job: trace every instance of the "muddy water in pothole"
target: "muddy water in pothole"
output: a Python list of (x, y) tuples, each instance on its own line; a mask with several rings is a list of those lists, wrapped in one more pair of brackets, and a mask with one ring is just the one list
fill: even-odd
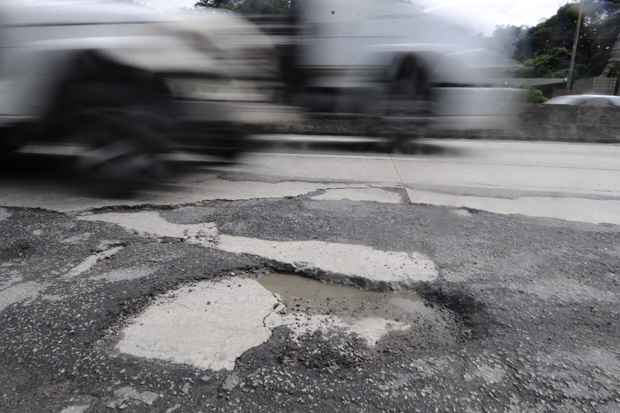
[(269, 341), (275, 329), (288, 331), (285, 339), (304, 348), (313, 346), (317, 337), (362, 340), (369, 349), (386, 342), (409, 350), (411, 345), (434, 348), (438, 344), (455, 341), (456, 324), (450, 312), (434, 307), (427, 307), (423, 299), (411, 291), (391, 292), (374, 292), (321, 282), (293, 275), (273, 273), (258, 277), (249, 274), (206, 281), (184, 286), (174, 291), (163, 294), (142, 312), (130, 320), (124, 328), (115, 348), (119, 352), (140, 357), (193, 365), (199, 368), (218, 370), (223, 369), (232, 370), (240, 356), (249, 350)]
[(441, 329), (448, 329), (454, 321), (450, 313), (426, 305), (424, 299), (413, 291), (397, 292), (378, 292), (364, 290), (352, 287), (323, 282), (295, 275), (276, 273), (270, 273), (256, 279), (262, 286), (276, 295), (289, 312), (297, 312), (311, 315), (324, 315), (335, 316), (348, 321), (364, 319), (382, 319), (409, 324), (412, 328), (417, 325), (428, 323)]

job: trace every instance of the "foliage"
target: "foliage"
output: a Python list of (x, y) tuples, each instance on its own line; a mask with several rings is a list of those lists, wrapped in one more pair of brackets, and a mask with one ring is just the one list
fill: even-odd
[(274, 15), (284, 15), (288, 14), (291, 3), (291, 0), (200, 0), (194, 5), (197, 7), (202, 7), (221, 8), (230, 10), (244, 14), (261, 15), (269, 14)]
[[(491, 38), (492, 44), (503, 49), (510, 48), (513, 52), (513, 57), (524, 65), (520, 75), (530, 77), (562, 77), (566, 76), (570, 61), (570, 52), (572, 48), (578, 20), (578, 3), (571, 2), (559, 8), (555, 15), (531, 28), (508, 26), (498, 27)], [(584, 0), (584, 17), (576, 59), (577, 76), (597, 76), (601, 74), (611, 55), (611, 51), (620, 33), (620, 0)]]
[(202, 7), (223, 8), (227, 8), (229, 9), (234, 7), (234, 3), (230, 0), (199, 0), (195, 5), (195, 7)]
[(523, 61), (523, 68), (517, 73), (521, 77), (566, 77), (570, 61), (570, 52), (565, 48), (553, 48)]
[(545, 103), (547, 100), (542, 91), (538, 89), (534, 88), (529, 88), (527, 92), (527, 99), (528, 103), (539, 104)]

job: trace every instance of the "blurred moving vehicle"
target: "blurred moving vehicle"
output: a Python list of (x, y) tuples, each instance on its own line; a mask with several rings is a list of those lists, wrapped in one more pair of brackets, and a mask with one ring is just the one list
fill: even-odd
[(293, 2), (292, 15), (288, 22), (288, 31), (271, 21), (265, 21), (265, 30), (274, 34), (283, 53), (282, 68), (287, 85), (286, 94), (289, 100), (315, 112), (362, 113), (381, 117), (389, 125), (405, 120), (407, 125), (433, 125), (443, 128), (478, 129), (503, 128), (516, 112), (525, 95), (522, 90), (503, 87), (514, 64), (508, 56), (502, 56), (487, 49), (481, 36), (422, 9), (413, 2), (398, 0), (299, 0)]
[(208, 14), (185, 16), (161, 15), (138, 6), (100, 0), (82, 1), (45, 0), (30, 2), (4, 0), (0, 6), (0, 150), (4, 153), (30, 143), (68, 143), (79, 148), (77, 165), (87, 177), (126, 183), (158, 178), (163, 172), (163, 156), (178, 145), (188, 143), (183, 138), (192, 127), (198, 129), (199, 143), (206, 145), (217, 138), (225, 144), (213, 150), (216, 154), (231, 157), (243, 150), (245, 127), (252, 124), (276, 121), (268, 88), (269, 82), (259, 82), (261, 76), (269, 77), (271, 43), (269, 39), (243, 20), (232, 15)]
[(567, 95), (555, 97), (545, 102), (545, 104), (558, 105), (587, 106), (596, 107), (620, 107), (620, 96), (604, 95)]

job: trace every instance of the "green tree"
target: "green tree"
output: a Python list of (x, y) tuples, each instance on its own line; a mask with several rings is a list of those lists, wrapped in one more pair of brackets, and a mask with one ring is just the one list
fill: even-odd
[(195, 7), (202, 7), (223, 8), (229, 8), (234, 7), (233, 1), (229, 0), (199, 0), (195, 5)]
[[(578, 15), (578, 3), (573, 2), (560, 7), (555, 15), (531, 28), (523, 30), (518, 34), (514, 49), (514, 58), (525, 65), (521, 75), (551, 77), (563, 77), (568, 67), (568, 61), (565, 51), (571, 50), (574, 39)], [(609, 59), (614, 44), (620, 33), (620, 0), (584, 0), (584, 20), (577, 52), (577, 76), (597, 76), (601, 74)], [(500, 29), (498, 37), (506, 33)]]
[(522, 77), (566, 77), (570, 60), (570, 52), (565, 48), (555, 48), (545, 50), (541, 53), (523, 62), (523, 67), (518, 74)]
[(243, 14), (264, 15), (288, 15), (291, 4), (291, 0), (200, 0), (194, 5), (197, 7), (223, 8), (235, 11)]

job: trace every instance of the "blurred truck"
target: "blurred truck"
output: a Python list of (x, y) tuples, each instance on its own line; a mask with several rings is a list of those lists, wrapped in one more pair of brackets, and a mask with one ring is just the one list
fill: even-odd
[(213, 13), (194, 15), (162, 15), (137, 6), (107, 1), (60, 1), (56, 0), (24, 1), (3, 0), (0, 6), (0, 152), (4, 154), (27, 144), (50, 144), (68, 143), (76, 147), (78, 175), (125, 185), (159, 178), (163, 172), (163, 159), (168, 152), (188, 143), (183, 135), (193, 135), (193, 145), (200, 144), (215, 154), (231, 157), (243, 150), (247, 126), (278, 120), (271, 101), (269, 77), (274, 75), (270, 40), (250, 24), (232, 15)]
[(523, 91), (502, 86), (514, 65), (510, 58), (488, 50), (482, 37), (463, 27), (457, 22), (449, 21), (422, 8), (411, 1), (393, 0), (293, 0), (290, 18), (284, 19), (255, 18), (266, 32), (274, 36), (281, 52), (282, 72), (286, 83), (285, 94), (289, 102), (294, 102), (312, 112), (362, 114), (376, 117), (384, 123), (387, 130), (403, 125), (407, 130), (430, 126), (448, 129), (504, 129), (512, 119), (524, 97)]

